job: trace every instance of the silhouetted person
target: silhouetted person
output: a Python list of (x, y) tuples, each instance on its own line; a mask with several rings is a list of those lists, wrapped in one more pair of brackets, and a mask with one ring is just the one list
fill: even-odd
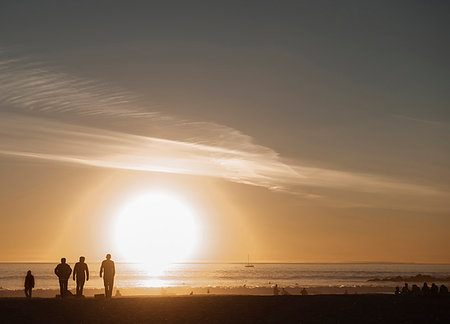
[(73, 273), (73, 280), (77, 279), (76, 280), (76, 296), (80, 298), (83, 294), (83, 289), (85, 282), (89, 280), (89, 272), (87, 264), (83, 261), (85, 261), (85, 257), (81, 256), (78, 261), (75, 265)]
[(430, 289), (426, 282), (423, 284), (422, 291), (422, 295), (425, 296), (429, 296), (430, 292)]
[(31, 299), (32, 295), (32, 289), (34, 288), (35, 284), (34, 276), (31, 274), (31, 270), (28, 270), (25, 279), (24, 285), (26, 298)]
[(66, 263), (66, 258), (61, 258), (61, 263), (57, 265), (54, 271), (57, 276), (58, 276), (59, 280), (60, 290), (60, 295), (62, 299), (66, 296), (68, 287), (68, 281), (72, 272), (72, 270), (70, 266)]
[(105, 294), (106, 298), (111, 298), (114, 284), (115, 268), (114, 262), (111, 260), (111, 256), (112, 255), (108, 254), (106, 256), (106, 260), (103, 261), (101, 265), (100, 272), (100, 276), (101, 278), (103, 273), (103, 276), (105, 290)]
[(398, 285), (397, 287), (396, 285), (395, 292), (394, 294), (397, 296), (400, 295), (401, 291), (400, 293), (400, 289)]
[(308, 293), (306, 289), (304, 287), (301, 291), (301, 295), (308, 295)]
[(448, 289), (443, 283), (440, 287), (439, 291), (439, 295), (442, 296), (447, 296), (448, 294)]
[(412, 287), (411, 294), (414, 296), (419, 296), (421, 295), (421, 291), (419, 287), (420, 286), (418, 286), (415, 284), (414, 283)]
[(430, 295), (434, 297), (436, 297), (438, 295), (439, 291), (439, 290), (438, 286), (434, 283), (432, 283), (430, 290)]
[(279, 295), (279, 291), (278, 286), (276, 283), (275, 286), (273, 288), (273, 294), (274, 296), (278, 296)]
[(402, 287), (401, 294), (404, 295), (409, 295), (410, 293), (410, 291), (408, 287), (408, 283), (404, 283), (406, 284)]

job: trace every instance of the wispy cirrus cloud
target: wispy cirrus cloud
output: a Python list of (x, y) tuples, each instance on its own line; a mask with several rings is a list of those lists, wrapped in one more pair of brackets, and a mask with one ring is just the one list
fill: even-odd
[[(104, 167), (213, 176), (239, 182), (262, 186), (274, 189), (282, 187), (286, 181), (299, 176), (292, 168), (281, 161), (277, 153), (268, 148), (255, 144), (252, 138), (234, 129), (214, 123), (182, 120), (143, 109), (134, 95), (102, 83), (73, 77), (50, 69), (26, 59), (0, 59), (0, 103), (5, 110), (0, 121), (2, 140), (0, 144), (0, 152), (5, 154), (87, 164)], [(94, 116), (108, 118), (120, 122), (127, 130), (116, 131), (112, 123), (93, 128), (90, 118)], [(145, 126), (145, 133), (156, 132), (166, 134), (167, 138), (137, 135), (134, 125)], [(67, 123), (68, 116), (77, 115), (76, 123)], [(32, 112), (32, 116), (25, 113)]]
[[(285, 162), (274, 150), (258, 144), (250, 137), (235, 129), (210, 122), (188, 121), (145, 109), (135, 95), (104, 83), (73, 77), (27, 59), (4, 58), (0, 57), (0, 125), (0, 154), (45, 159), (55, 161), (77, 163), (101, 167), (219, 177), (230, 181), (264, 187), (274, 190), (283, 190), (315, 198), (321, 195), (309, 193), (307, 188), (325, 188), (375, 192), (392, 192), (408, 194), (431, 195), (447, 194), (429, 187), (368, 175), (326, 169)], [(94, 116), (102, 121), (97, 124), (91, 120)]]
[(412, 122), (430, 125), (435, 126), (439, 126), (448, 127), (450, 126), (448, 122), (444, 121), (430, 120), (421, 118), (417, 118), (409, 116), (397, 114), (395, 114), (391, 115), (395, 118), (405, 120)]

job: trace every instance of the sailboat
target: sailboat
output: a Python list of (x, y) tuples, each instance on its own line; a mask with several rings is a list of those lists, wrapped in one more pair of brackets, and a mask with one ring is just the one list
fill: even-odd
[(244, 266), (247, 267), (254, 267), (254, 265), (249, 262), (249, 254), (248, 257), (248, 261), (246, 265)]

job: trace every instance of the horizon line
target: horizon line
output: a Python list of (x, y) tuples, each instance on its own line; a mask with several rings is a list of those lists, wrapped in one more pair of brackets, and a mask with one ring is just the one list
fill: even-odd
[[(251, 264), (316, 264), (407, 264), (430, 265), (450, 265), (450, 262), (415, 262), (401, 261), (397, 262), (391, 261), (358, 261), (336, 262), (275, 262), (277, 261), (271, 262), (251, 262)], [(191, 262), (172, 262), (167, 264), (248, 264), (244, 261), (193, 261)], [(0, 261), (0, 264), (52, 264), (57, 263), (60, 261)], [(115, 261), (115, 263), (120, 264), (140, 264), (143, 262), (129, 261)], [(89, 262), (92, 263), (101, 263), (101, 261)], [(77, 260), (72, 262), (79, 262)]]

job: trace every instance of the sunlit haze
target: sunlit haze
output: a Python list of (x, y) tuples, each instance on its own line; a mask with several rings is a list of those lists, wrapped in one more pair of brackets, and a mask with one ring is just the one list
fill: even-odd
[(322, 1), (104, 1), (95, 3), (80, 1), (3, 1), (0, 7), (0, 262), (56, 262), (65, 256), (71, 265), (83, 254), (88, 264), (102, 261), (108, 252), (116, 263), (136, 261), (148, 267), (151, 273), (171, 263), (247, 262), (288, 263), (393, 262), (450, 263), (450, 83), (450, 20), (446, 1)]

